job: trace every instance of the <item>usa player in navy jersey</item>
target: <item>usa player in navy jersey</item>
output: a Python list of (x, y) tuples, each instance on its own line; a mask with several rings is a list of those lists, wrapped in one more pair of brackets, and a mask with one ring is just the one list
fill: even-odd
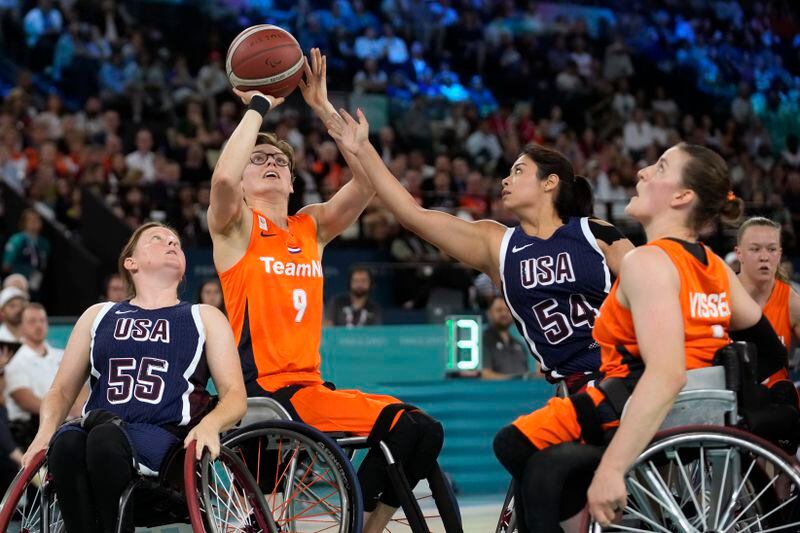
[(368, 140), (368, 124), (360, 110), (358, 123), (342, 110), (343, 119), (333, 116), (329, 132), (343, 148), (357, 155), (380, 197), (403, 225), (456, 259), (487, 274), (502, 291), (520, 332), (545, 375), (553, 382), (564, 380), (571, 391), (580, 389), (600, 366), (599, 348), (591, 337), (594, 320), (617, 272), (622, 258), (634, 246), (609, 223), (590, 217), (593, 196), (585, 178), (575, 176), (571, 163), (558, 152), (536, 145), (528, 145), (512, 166), (509, 176), (503, 180), (502, 198), (504, 203), (520, 220), (520, 225), (511, 228), (492, 220), (469, 222), (439, 211), (423, 209), (392, 175)]
[[(137, 470), (145, 474), (156, 475), (169, 451), (183, 441), (184, 447), (196, 439), (198, 457), (206, 447), (214, 458), (220, 452), (219, 434), (240, 419), (246, 411), (246, 396), (240, 363), (230, 327), (224, 315), (213, 306), (180, 302), (177, 291), (186, 269), (185, 257), (175, 231), (159, 223), (147, 223), (136, 230), (120, 255), (120, 271), (130, 290), (130, 300), (95, 304), (82, 314), (70, 337), (54, 383), (42, 403), (39, 431), (22, 460), (26, 466), (38, 451), (49, 446), (48, 462), (67, 533), (114, 531), (120, 495)], [(88, 377), (92, 389), (80, 421), (61, 426), (69, 408)], [(212, 377), (220, 400), (214, 407), (205, 385)], [(124, 531), (133, 531), (133, 524), (125, 524)]]

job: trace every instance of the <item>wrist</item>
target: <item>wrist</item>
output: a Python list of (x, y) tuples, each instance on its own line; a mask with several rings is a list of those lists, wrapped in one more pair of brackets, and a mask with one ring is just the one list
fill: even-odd
[(264, 95), (256, 94), (252, 96), (252, 97), (248, 106), (248, 111), (253, 110), (260, 114), (263, 118), (269, 111), (271, 107), (271, 102)]

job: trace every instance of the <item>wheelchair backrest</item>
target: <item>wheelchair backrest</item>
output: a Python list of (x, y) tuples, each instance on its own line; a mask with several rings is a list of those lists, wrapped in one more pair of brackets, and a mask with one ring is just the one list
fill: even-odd
[(287, 410), (278, 402), (272, 398), (262, 397), (251, 397), (247, 399), (247, 412), (240, 422), (238, 426), (243, 427), (256, 423), (268, 420), (291, 420), (291, 416)]
[(727, 425), (734, 424), (737, 420), (737, 398), (735, 392), (726, 388), (726, 378), (725, 369), (719, 365), (687, 371), (687, 383), (678, 395), (670, 411), (659, 429), (663, 430), (679, 426), (694, 425)]

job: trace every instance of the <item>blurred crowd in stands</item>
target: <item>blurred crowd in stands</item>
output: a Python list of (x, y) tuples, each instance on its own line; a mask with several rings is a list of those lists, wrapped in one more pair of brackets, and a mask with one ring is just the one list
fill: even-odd
[[(223, 62), (228, 42), (246, 25), (271, 22), (291, 30), (305, 50), (319, 46), (328, 57), (330, 92), (339, 104), (363, 103), (373, 124), (374, 142), (389, 167), (421, 204), (471, 219), (490, 218), (513, 224), (498, 196), (500, 181), (526, 142), (543, 143), (562, 151), (594, 186), (596, 214), (632, 231), (623, 212), (638, 170), (680, 139), (714, 147), (729, 161), (736, 194), (747, 202), (749, 214), (766, 216), (783, 224), (784, 251), (796, 255), (800, 217), (800, 8), (794, 0), (760, 2), (669, 0), (640, 0), (628, 2), (576, 1), (580, 8), (540, 2), (477, 0), (249, 0), (204, 2), (205, 9), (184, 6), (181, 32), (165, 30), (170, 19), (145, 2), (73, 0), (0, 0), (0, 173), (8, 186), (23, 193), (38, 213), (80, 238), (83, 195), (97, 195), (130, 228), (148, 219), (165, 220), (181, 231), (185, 246), (210, 246), (206, 219), (212, 170), (222, 144), (236, 126), (243, 108), (230, 91)], [(334, 144), (296, 95), (267, 118), (268, 126), (295, 147), (297, 179), (290, 209), (328, 198), (351, 177)], [(395, 261), (411, 263), (447, 261), (438, 251), (401, 229), (377, 199), (337, 246), (352, 243), (386, 250)], [(398, 304), (416, 305), (414, 295)], [(16, 271), (4, 260), (4, 274)]]

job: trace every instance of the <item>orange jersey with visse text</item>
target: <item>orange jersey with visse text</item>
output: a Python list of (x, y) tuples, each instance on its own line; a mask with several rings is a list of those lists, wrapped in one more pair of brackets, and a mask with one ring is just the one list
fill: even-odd
[(301, 214), (288, 217), (288, 230), (283, 230), (260, 213), (252, 211), (253, 225), (248, 247), (243, 257), (231, 268), (219, 274), (229, 320), (232, 327), (242, 363), (248, 394), (257, 393), (258, 388), (270, 392), (291, 384), (321, 383), (319, 350), (323, 308), (323, 274), (314, 221), (310, 216)]
[[(708, 264), (703, 263), (684, 247), (680, 242), (669, 239), (662, 239), (646, 244), (665, 250), (679, 273), (680, 281), (680, 298), (684, 327), (686, 370), (711, 366), (715, 352), (731, 342), (728, 334), (730, 322), (730, 290), (728, 274), (723, 261), (708, 248), (704, 247)], [(631, 312), (618, 302), (616, 295), (619, 283), (619, 278), (613, 286), (602, 306), (593, 331), (594, 338), (601, 347), (601, 368), (604, 378), (639, 377), (644, 368), (637, 341)]]
[(776, 279), (773, 289), (767, 302), (763, 309), (763, 313), (772, 326), (784, 346), (788, 349), (791, 347), (793, 329), (792, 328), (790, 313), (790, 297), (792, 289), (790, 285), (780, 280)]

